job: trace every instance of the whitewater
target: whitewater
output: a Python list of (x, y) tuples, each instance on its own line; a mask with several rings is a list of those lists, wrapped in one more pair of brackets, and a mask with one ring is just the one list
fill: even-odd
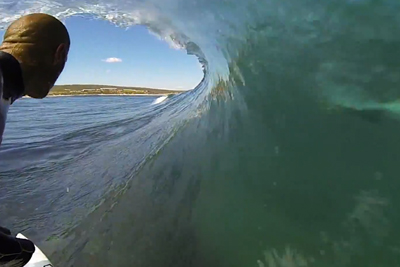
[[(81, 0), (39, 1), (0, 1), (1, 24), (3, 28), (21, 15), (34, 12), (46, 12), (64, 20), (74, 16), (105, 20), (123, 28), (144, 25), (153, 33), (176, 49), (185, 49), (188, 54), (197, 56), (204, 72), (204, 78), (194, 90), (164, 99), (149, 98), (138, 110), (132, 100), (121, 98), (69, 98), (65, 104), (75, 113), (85, 112), (91, 115), (86, 119), (81, 117), (75, 122), (54, 119), (52, 126), (44, 121), (34, 127), (59, 129), (60, 135), (36, 136), (28, 143), (18, 142), (18, 130), (0, 152), (0, 200), (1, 224), (25, 233), (39, 245), (56, 266), (94, 266), (255, 267), (312, 266), (391, 267), (400, 265), (399, 159), (400, 145), (399, 103), (400, 63), (400, 2), (391, 0), (256, 0), (135, 0), (85, 1)], [(57, 116), (68, 116), (58, 103), (61, 98), (43, 100), (42, 110), (52, 106)], [(32, 110), (36, 100), (24, 99), (20, 109)], [(35, 114), (24, 113), (26, 121), (32, 121)], [(90, 106), (79, 111), (79, 101)], [(18, 203), (29, 202), (23, 210)]]

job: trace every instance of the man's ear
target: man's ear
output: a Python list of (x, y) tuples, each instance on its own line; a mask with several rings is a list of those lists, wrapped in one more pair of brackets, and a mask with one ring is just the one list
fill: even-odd
[(55, 55), (53, 64), (56, 65), (65, 64), (66, 60), (67, 62), (68, 52), (68, 48), (66, 44), (60, 44), (57, 49)]

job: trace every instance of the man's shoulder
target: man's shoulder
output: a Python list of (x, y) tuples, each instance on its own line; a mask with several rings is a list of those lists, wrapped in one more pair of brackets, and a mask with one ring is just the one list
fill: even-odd
[(2, 99), (3, 97), (3, 90), (4, 86), (3, 73), (1, 67), (1, 63), (0, 66), (0, 95)]

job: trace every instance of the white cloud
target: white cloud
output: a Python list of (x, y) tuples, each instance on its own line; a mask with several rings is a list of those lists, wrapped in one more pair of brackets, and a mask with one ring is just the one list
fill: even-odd
[(112, 57), (102, 60), (103, 61), (107, 63), (118, 63), (122, 62), (122, 59), (114, 57)]

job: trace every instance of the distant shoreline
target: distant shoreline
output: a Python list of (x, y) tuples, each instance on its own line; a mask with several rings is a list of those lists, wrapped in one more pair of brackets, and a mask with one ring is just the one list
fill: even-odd
[[(146, 96), (167, 96), (170, 94), (79, 94), (61, 95), (56, 95), (50, 94), (45, 97), (47, 98), (52, 97), (50, 98), (57, 97), (81, 97), (100, 96), (129, 96), (134, 97), (141, 96), (145, 97)], [(23, 96), (23, 98), (32, 98), (28, 96), (27, 96)]]
[(80, 96), (159, 96), (172, 95), (179, 94), (185, 91), (158, 89), (148, 88), (132, 87), (112, 86), (108, 85), (57, 85), (52, 88), (47, 97)]
[(89, 96), (166, 96), (169, 94), (79, 94), (61, 95), (56, 95), (50, 94), (46, 97), (69, 97), (84, 96), (82, 97)]

